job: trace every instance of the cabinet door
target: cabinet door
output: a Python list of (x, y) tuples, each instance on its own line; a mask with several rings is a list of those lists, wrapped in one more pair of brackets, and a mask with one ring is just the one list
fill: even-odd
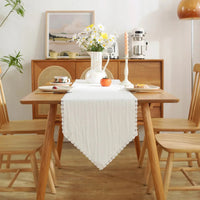
[[(79, 79), (84, 79), (85, 77), (86, 72), (90, 69), (90, 60), (86, 61), (77, 61), (76, 64), (76, 78)], [(119, 62), (113, 61), (111, 60), (108, 65), (106, 69), (106, 71), (107, 75), (111, 78), (118, 79), (118, 68)], [(102, 63), (103, 67), (106, 63), (106, 61), (103, 61)]]
[[(57, 61), (49, 60), (45, 60), (43, 61), (32, 61), (32, 90), (34, 90), (38, 88), (38, 86), (45, 85), (47, 85), (54, 80), (54, 76), (67, 76), (71, 78), (71, 79), (75, 79), (75, 62), (63, 61), (55, 60)], [(39, 104), (37, 105), (33, 105), (33, 118), (46, 118), (49, 109), (49, 105)], [(59, 117), (60, 115), (60, 107), (58, 104), (58, 110), (57, 112)]]
[[(161, 87), (159, 88), (163, 88), (162, 79), (163, 79), (162, 74), (163, 74), (162, 63), (161, 61), (138, 61), (132, 62), (134, 61), (128, 63), (129, 72), (129, 76), (128, 79), (134, 84), (140, 83), (149, 84), (155, 85)], [(124, 78), (124, 70), (125, 62), (120, 62), (119, 75), (120, 80), (123, 80)]]
[[(155, 85), (161, 87), (159, 88), (163, 89), (163, 62), (162, 60), (154, 61), (143, 60), (139, 61), (132, 61), (128, 62), (129, 74), (129, 75), (128, 79), (134, 84), (140, 83), (143, 84)], [(152, 117), (162, 117), (163, 115), (163, 105), (160, 105), (159, 103), (157, 104), (153, 104), (151, 107), (151, 113)], [(119, 78), (122, 82), (124, 79), (124, 70), (125, 62), (121, 61), (120, 63), (119, 72)], [(142, 113), (140, 105), (138, 108), (138, 120), (139, 122), (142, 121)]]

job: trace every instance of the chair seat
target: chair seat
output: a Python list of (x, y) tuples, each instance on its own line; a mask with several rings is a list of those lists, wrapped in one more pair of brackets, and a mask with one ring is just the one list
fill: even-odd
[(175, 119), (169, 118), (171, 119), (165, 118), (153, 118), (152, 120), (154, 131), (186, 131), (195, 131), (200, 130), (200, 127), (196, 126), (197, 125), (193, 122), (187, 119)]
[(168, 133), (166, 134), (159, 134), (155, 135), (157, 143), (168, 152), (180, 153), (184, 153), (186, 152), (190, 153), (195, 152), (200, 152), (200, 134), (189, 134), (191, 133), (186, 134)]
[(42, 146), (43, 144), (44, 136), (42, 135), (32, 135), (28, 134), (30, 135), (1, 135), (0, 138), (0, 153), (3, 154), (22, 154), (26, 153), (26, 154), (38, 151)]
[(0, 129), (0, 133), (6, 134), (19, 133), (44, 133), (46, 126), (46, 120), (42, 119), (37, 119), (33, 120), (27, 120), (13, 121), (9, 121), (9, 122), (2, 125)]

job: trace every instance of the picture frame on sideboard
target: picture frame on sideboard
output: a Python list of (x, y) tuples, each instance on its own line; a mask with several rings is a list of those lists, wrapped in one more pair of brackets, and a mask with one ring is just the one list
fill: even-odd
[(73, 54), (73, 58), (89, 58), (89, 56), (86, 51), (81, 50), (81, 49), (76, 42), (72, 40), (73, 35), (77, 33), (82, 32), (85, 28), (91, 24), (94, 24), (94, 17), (95, 13), (91, 10), (92, 11), (46, 11), (46, 41), (45, 56), (47, 59), (64, 58), (72, 58), (71, 54), (72, 56)]

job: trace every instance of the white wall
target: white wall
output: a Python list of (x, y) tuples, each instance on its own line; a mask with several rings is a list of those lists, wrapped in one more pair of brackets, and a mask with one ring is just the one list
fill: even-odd
[[(147, 58), (157, 58), (164, 59), (164, 86), (166, 90), (180, 98), (180, 104), (170, 104), (165, 107), (165, 116), (172, 117), (187, 117), (188, 108), (190, 96), (190, 70), (191, 66), (190, 61), (191, 57), (191, 53), (190, 49), (191, 45), (191, 30), (190, 21), (182, 21), (177, 18), (177, 6), (180, 0), (169, 0), (165, 1), (161, 0), (55, 0), (36, 0), (32, 1), (28, 0), (24, 1), (24, 6), (26, 10), (25, 17), (23, 18), (13, 13), (5, 24), (0, 30), (0, 36), (1, 40), (0, 47), (0, 57), (7, 55), (17, 50), (21, 50), (24, 58), (24, 74), (19, 74), (15, 69), (11, 69), (6, 75), (3, 80), (7, 101), (10, 119), (22, 119), (31, 118), (31, 105), (20, 105), (19, 100), (31, 91), (31, 59), (45, 59), (45, 11), (50, 10), (95, 10), (95, 18), (96, 24), (102, 23), (108, 32), (112, 32), (116, 31), (119, 35), (120, 56), (123, 55), (123, 33), (137, 27), (142, 27), (146, 30), (147, 34), (146, 38), (149, 43)], [(194, 59), (197, 63), (200, 57), (199, 53), (200, 48), (198, 36), (200, 31), (198, 27), (200, 22), (195, 20), (195, 46)], [(0, 1), (0, 17), (1, 19), (8, 13), (9, 9), (3, 7), (5, 1)], [(2, 68), (5, 69), (6, 65), (2, 65)]]

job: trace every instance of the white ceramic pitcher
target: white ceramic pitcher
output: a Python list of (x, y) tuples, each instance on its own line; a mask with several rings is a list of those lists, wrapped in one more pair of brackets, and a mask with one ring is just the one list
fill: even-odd
[(102, 70), (102, 57), (103, 53), (101, 52), (88, 52), (89, 56), (90, 54), (91, 60), (91, 69), (86, 73), (85, 78), (86, 79), (88, 83), (99, 84), (101, 79), (106, 77), (107, 75), (105, 71), (110, 59), (108, 53), (107, 56), (108, 56), (107, 61), (105, 65)]

